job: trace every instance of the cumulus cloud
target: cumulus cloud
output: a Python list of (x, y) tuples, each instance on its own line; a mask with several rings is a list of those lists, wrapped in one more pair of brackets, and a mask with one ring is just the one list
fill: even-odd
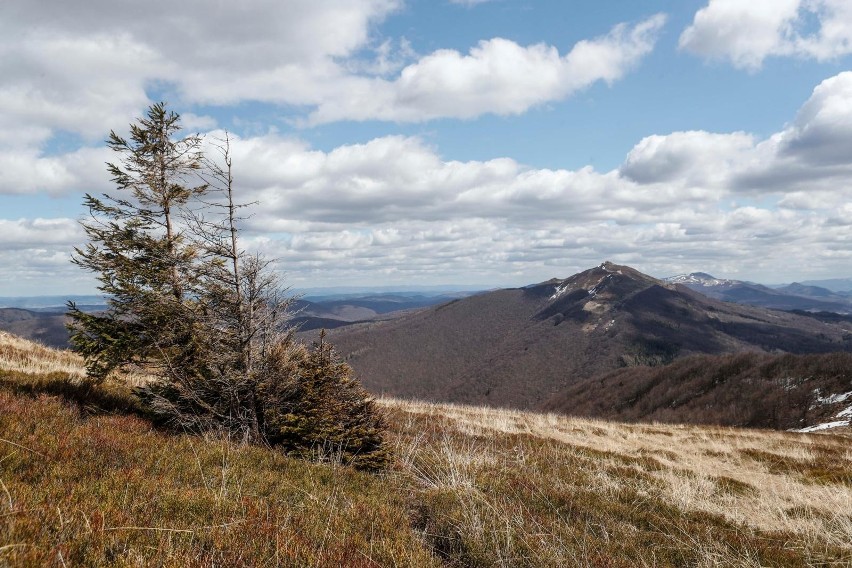
[[(700, 269), (734, 277), (782, 279), (791, 266), (800, 271), (797, 277), (837, 270), (852, 260), (848, 239), (852, 229), (852, 153), (819, 151), (852, 139), (852, 107), (848, 104), (852, 73), (842, 73), (819, 84), (786, 128), (764, 139), (743, 132), (721, 133), (693, 131), (650, 136), (638, 141), (620, 167), (603, 173), (589, 166), (574, 170), (530, 168), (508, 157), (471, 162), (448, 159), (418, 137), (387, 136), (322, 152), (299, 140), (274, 134), (232, 139), (235, 182), (241, 201), (258, 201), (244, 227), (248, 246), (280, 259), (280, 267), (293, 285), (348, 284), (380, 281), (406, 283), (423, 280), (483, 283), (523, 283), (568, 274), (610, 258), (662, 276), (684, 270)], [(64, 254), (83, 237), (69, 220), (0, 223), (0, 245), (22, 257)], [(71, 155), (51, 158), (57, 172), (73, 172)], [(56, 174), (57, 192), (74, 178)]]
[[(825, 61), (852, 53), (852, 5), (846, 0), (751, 0), (746, 2), (739, 0), (710, 0), (707, 6), (696, 13), (693, 23), (682, 32), (679, 43), (680, 47), (705, 58), (729, 60), (734, 66), (754, 71), (760, 68), (767, 57), (790, 56)], [(811, 19), (817, 22), (816, 30), (810, 28)]]
[(590, 167), (573, 170), (532, 169), (507, 158), (462, 162), (447, 160), (417, 137), (386, 137), (322, 153), (295, 141), (268, 136), (238, 142), (271, 149), (264, 158), (258, 151), (247, 152), (235, 161), (259, 159), (248, 168), (270, 174), (248, 180), (251, 194), (266, 205), (250, 221), (253, 234), (266, 235), (265, 244), (297, 278), (318, 279), (332, 265), (341, 279), (356, 278), (359, 266), (403, 282), (413, 274), (436, 273), (445, 278), (518, 278), (551, 277), (587, 267), (605, 258), (633, 264), (659, 275), (701, 268), (730, 276), (784, 278), (789, 266), (817, 275), (852, 259), (847, 242), (852, 226), (852, 153), (825, 154), (813, 149), (852, 140), (852, 108), (848, 104), (852, 73), (844, 73), (820, 83), (787, 127), (764, 140), (747, 133), (678, 132), (648, 137), (638, 142), (618, 169), (601, 173)]
[(849, 167), (852, 154), (852, 140), (849, 135), (852, 131), (852, 72), (844, 72), (823, 82), (815, 88), (812, 95), (799, 111), (793, 124), (779, 139), (780, 151), (786, 156), (797, 159), (809, 165)]
[[(824, 192), (829, 197), (806, 209), (835, 208), (852, 198), (852, 104), (852, 73), (843, 73), (818, 84), (793, 121), (783, 130), (763, 140), (744, 132), (722, 133), (691, 131), (645, 137), (632, 148), (619, 168), (602, 173), (589, 166), (575, 170), (530, 168), (509, 158), (462, 162), (443, 158), (437, 150), (416, 137), (386, 136), (361, 144), (344, 145), (328, 152), (313, 149), (300, 141), (274, 135), (234, 140), (234, 160), (244, 172), (236, 175), (251, 199), (265, 204), (250, 221), (254, 230), (287, 232), (338, 225), (372, 226), (385, 223), (451, 221), (474, 218), (498, 220), (526, 229), (553, 223), (583, 223), (613, 221), (623, 224), (643, 224), (662, 216), (682, 215), (684, 211), (718, 212), (721, 204), (781, 199), (806, 192)], [(792, 207), (793, 197), (784, 202)]]
[[(304, 0), (243, 2), (238, 9), (211, 9), (207, 1), (193, 0), (178, 3), (154, 0), (143, 5), (97, 0), (75, 4), (57, 0), (35, 3), (24, 0), (11, 0), (0, 6), (0, 75), (0, 146), (43, 145), (56, 131), (71, 131), (91, 141), (102, 139), (110, 128), (129, 123), (148, 104), (147, 89), (158, 85), (175, 86), (187, 101), (234, 102), (247, 99), (303, 103), (316, 102), (344, 72), (334, 64), (335, 58), (347, 58), (368, 44), (371, 26), (399, 6), (397, 0), (332, 0), (320, 3)], [(306, 89), (295, 88), (289, 79), (309, 76)], [(209, 120), (202, 120), (198, 127), (210, 127)]]
[(56, 245), (68, 245), (79, 242), (84, 233), (75, 220), (65, 218), (51, 219), (36, 218), (36, 219), (0, 220), (0, 248), (7, 250), (20, 250), (24, 248), (41, 247)]
[[(422, 121), (442, 117), (474, 117), (485, 113), (518, 114), (537, 104), (561, 99), (598, 81), (616, 82), (652, 50), (665, 17), (658, 15), (632, 26), (621, 24), (600, 38), (582, 41), (564, 56), (546, 44), (523, 46), (500, 37), (481, 41), (466, 54), (442, 49), (418, 57), (403, 38), (382, 38), (376, 26), (401, 6), (401, 0), (246, 1), (236, 10), (212, 9), (202, 0), (179, 1), (153, 0), (142, 6), (105, 0), (94, 0), (80, 5), (57, 0), (35, 3), (24, 0), (8, 0), (0, 8), (0, 147), (42, 148), (57, 132), (71, 132), (89, 142), (102, 140), (109, 129), (127, 124), (148, 105), (148, 93), (162, 91), (179, 97), (184, 104), (229, 105), (251, 100), (306, 109), (312, 123), (346, 120)], [(187, 116), (188, 128), (214, 128), (210, 117)]]
[(92, 293), (96, 284), (93, 277), (70, 263), (73, 247), (84, 243), (84, 234), (76, 220), (66, 218), (36, 219), (0, 220), (0, 281), (3, 285), (0, 289), (0, 294), (7, 296), (29, 296), (40, 292), (61, 294)]
[(642, 139), (629, 153), (625, 162), (621, 168), (622, 175), (639, 183), (664, 182), (678, 182), (692, 186), (704, 185), (718, 187), (727, 183), (726, 174), (742, 160), (743, 152), (752, 150), (755, 142), (752, 136), (746, 133), (720, 134), (696, 131), (678, 132), (663, 136), (653, 135)]
[(610, 83), (619, 79), (653, 49), (658, 35), (666, 20), (665, 15), (659, 14), (632, 26), (619, 24), (603, 37), (578, 42), (566, 55), (560, 55), (556, 48), (545, 44), (522, 46), (512, 41), (500, 38), (481, 41), (466, 54), (453, 50), (438, 50), (403, 68), (398, 77), (392, 80), (370, 80), (352, 81), (345, 90), (345, 96), (331, 96), (320, 102), (310, 121), (316, 123), (347, 119), (363, 120), (372, 119), (418, 122), (440, 117), (471, 118), (486, 113), (506, 115), (519, 114), (538, 104), (564, 98), (598, 81)]
[(84, 147), (73, 152), (57, 155), (45, 156), (33, 148), (11, 149), (0, 153), (0, 194), (32, 194), (39, 193), (57, 195), (75, 192), (101, 193), (109, 188), (109, 176), (105, 169), (104, 162), (116, 159), (110, 150), (102, 147), (96, 148)]

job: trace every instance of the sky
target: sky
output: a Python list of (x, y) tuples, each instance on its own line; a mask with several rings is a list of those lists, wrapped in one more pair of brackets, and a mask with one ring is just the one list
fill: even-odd
[(121, 134), (156, 101), (180, 114), (185, 131), (212, 138), (230, 133), (237, 199), (256, 203), (242, 228), (245, 248), (267, 255), (292, 287), (439, 285), (517, 286), (570, 275), (609, 260), (660, 277), (696, 271), (769, 284), (852, 275), (852, 4), (846, 0), (359, 0), (127, 1), (3, 0), (0, 9), (0, 296), (95, 293), (96, 280), (69, 261), (74, 247), (85, 245), (83, 194), (116, 193), (104, 164), (118, 158), (103, 143), (111, 129)]

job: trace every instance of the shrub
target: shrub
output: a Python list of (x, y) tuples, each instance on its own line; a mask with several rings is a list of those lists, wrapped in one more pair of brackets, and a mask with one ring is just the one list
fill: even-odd
[(377, 470), (386, 467), (390, 460), (390, 454), (383, 440), (383, 434), (387, 428), (385, 416), (354, 376), (350, 366), (338, 358), (331, 345), (324, 340), (324, 332), (310, 350), (301, 345), (281, 344), (269, 354), (267, 376), (259, 391), (259, 402), (263, 418), (263, 429), (267, 442), (291, 455), (316, 459), (331, 459), (360, 469)]

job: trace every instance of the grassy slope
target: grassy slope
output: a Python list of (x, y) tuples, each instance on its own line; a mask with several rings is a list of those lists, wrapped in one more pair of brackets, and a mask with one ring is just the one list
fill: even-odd
[[(76, 382), (49, 366), (26, 368), (9, 348), (0, 359), (0, 565), (231, 566), (828, 566), (852, 563), (852, 458), (848, 437), (684, 426), (632, 425), (481, 408), (384, 401), (393, 428), (390, 439), (399, 457), (396, 469), (380, 476), (293, 460), (266, 449), (155, 431), (143, 420), (126, 414), (87, 412), (57, 396), (24, 394), (23, 383), (70, 395)], [(113, 401), (127, 395), (120, 385), (100, 400)], [(15, 350), (36, 352), (19, 341)]]

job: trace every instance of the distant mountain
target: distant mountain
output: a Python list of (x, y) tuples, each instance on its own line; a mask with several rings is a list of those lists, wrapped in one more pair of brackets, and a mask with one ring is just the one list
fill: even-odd
[(0, 330), (9, 332), (18, 336), (37, 341), (48, 346), (58, 348), (68, 348), (68, 335), (65, 325), (66, 319), (63, 312), (49, 312), (29, 310), (14, 308), (0, 308)]
[(717, 278), (702, 272), (680, 275), (663, 279), (670, 284), (680, 284), (713, 298), (725, 301), (782, 310), (826, 311), (852, 315), (852, 295), (837, 293), (821, 287), (796, 283), (776, 288), (772, 288), (759, 284), (743, 281)]
[(834, 292), (843, 292), (852, 293), (852, 278), (834, 278), (836, 279), (812, 280), (802, 282), (801, 284), (809, 286), (815, 286), (825, 288)]
[(348, 326), (331, 331), (328, 338), (349, 361), (367, 388), (378, 394), (433, 400), (528, 408), (544, 408), (550, 400), (581, 381), (625, 366), (665, 364), (686, 355), (734, 353), (744, 351), (811, 353), (852, 350), (852, 321), (825, 322), (805, 314), (786, 313), (718, 301), (678, 284), (661, 281), (624, 266), (607, 263), (565, 279), (556, 279), (523, 288), (492, 291), (430, 308), (389, 321)]
[(64, 312), (68, 301), (72, 301), (81, 306), (86, 306), (87, 308), (100, 309), (105, 308), (105, 300), (102, 296), (90, 295), (75, 295), (71, 296), (42, 296), (20, 297), (0, 297), (0, 308), (18, 308), (30, 310)]
[(810, 298), (826, 299), (837, 298), (844, 298), (844, 294), (838, 294), (826, 288), (810, 285), (806, 285), (795, 282), (791, 284), (775, 288), (774, 290), (781, 293)]
[[(293, 305), (295, 313), (291, 323), (304, 331), (320, 329), (332, 329), (360, 322), (386, 318), (472, 294), (464, 291), (439, 293), (401, 292), (385, 294), (373, 292), (367, 295), (347, 294), (343, 295), (319, 296), (296, 300)], [(68, 347), (68, 335), (65, 325), (65, 303), (68, 298), (76, 301), (82, 310), (92, 312), (107, 309), (103, 299), (97, 296), (86, 296), (70, 297), (55, 296), (28, 298), (5, 298), (10, 303), (29, 307), (25, 309), (18, 307), (0, 307), (0, 330), (7, 331), (28, 339), (33, 339), (52, 347), (63, 348)]]

